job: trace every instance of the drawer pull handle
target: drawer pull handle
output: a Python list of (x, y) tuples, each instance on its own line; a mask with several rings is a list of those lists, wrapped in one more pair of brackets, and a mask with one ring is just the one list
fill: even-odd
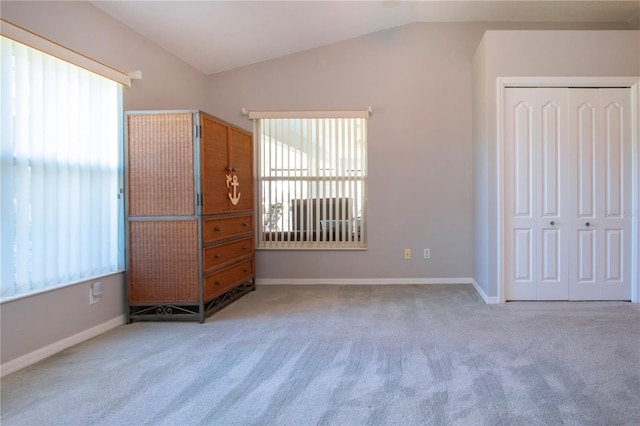
[(243, 228), (244, 227), (248, 227), (248, 224), (246, 223), (242, 223)]
[(246, 273), (247, 271), (246, 267), (244, 270), (243, 268), (243, 272)]
[(220, 259), (222, 257), (218, 254), (217, 254), (213, 257), (216, 259)]
[(219, 286), (220, 284), (220, 282), (216, 281), (215, 280), (214, 285)]
[(215, 227), (214, 230), (216, 232), (220, 232), (220, 228), (219, 227)]
[(247, 247), (242, 247), (242, 250), (247, 250)]

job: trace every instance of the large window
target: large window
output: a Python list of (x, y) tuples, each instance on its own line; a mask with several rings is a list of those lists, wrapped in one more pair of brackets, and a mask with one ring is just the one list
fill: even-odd
[(1, 243), (0, 247), (1, 269), (1, 296), (3, 300), (85, 280), (119, 271), (123, 268), (121, 244), (122, 212), (119, 196), (121, 167), (119, 143), (121, 139), (122, 91), (120, 84), (3, 36), (1, 40), (1, 159), (0, 192)]
[(366, 141), (368, 112), (357, 112), (294, 113), (275, 113), (278, 118), (268, 117), (272, 114), (251, 113), (250, 117), (256, 119), (254, 135), (258, 148), (258, 208), (260, 209), (257, 248), (366, 248), (366, 188), (367, 174)]

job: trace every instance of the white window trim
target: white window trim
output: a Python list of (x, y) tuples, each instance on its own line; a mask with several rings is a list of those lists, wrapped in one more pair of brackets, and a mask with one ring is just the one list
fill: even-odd
[(243, 113), (251, 119), (264, 119), (271, 118), (275, 119), (298, 118), (311, 118), (315, 119), (326, 118), (369, 118), (372, 113), (372, 108), (369, 107), (365, 110), (314, 110), (310, 111), (298, 110), (290, 110), (278, 111), (274, 110), (250, 111), (243, 109)]

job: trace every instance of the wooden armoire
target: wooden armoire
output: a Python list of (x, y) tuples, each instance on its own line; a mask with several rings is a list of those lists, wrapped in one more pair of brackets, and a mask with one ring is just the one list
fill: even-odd
[(251, 134), (201, 111), (131, 111), (126, 113), (125, 175), (127, 230), (127, 322), (142, 320), (192, 320), (202, 322), (207, 316), (255, 288), (254, 277), (253, 152)]

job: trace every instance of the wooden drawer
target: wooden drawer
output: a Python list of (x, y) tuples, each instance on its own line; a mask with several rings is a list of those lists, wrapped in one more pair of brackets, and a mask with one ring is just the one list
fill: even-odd
[(253, 232), (253, 215), (244, 215), (242, 216), (234, 216), (219, 218), (209, 218), (203, 220), (202, 234), (203, 243), (211, 242)]
[(250, 259), (210, 274), (204, 276), (204, 300), (207, 301), (227, 291), (235, 286), (253, 278), (254, 264), (253, 259)]
[(230, 263), (236, 260), (247, 256), (253, 253), (254, 243), (253, 237), (243, 239), (207, 247), (203, 251), (203, 271), (206, 273), (212, 270)]

